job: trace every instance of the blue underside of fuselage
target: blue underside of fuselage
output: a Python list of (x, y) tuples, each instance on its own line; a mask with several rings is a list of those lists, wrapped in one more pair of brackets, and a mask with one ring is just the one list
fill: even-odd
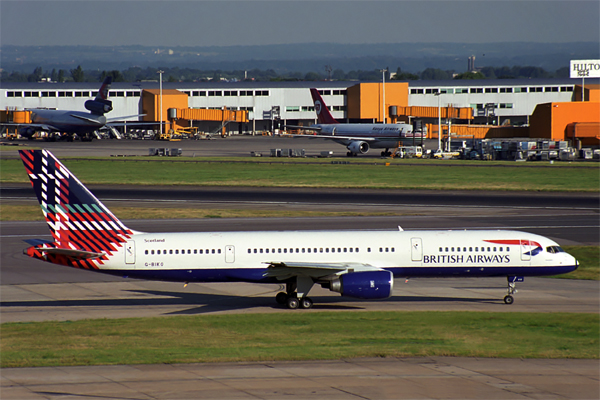
[[(165, 281), (182, 282), (241, 282), (264, 283), (280, 283), (281, 281), (271, 277), (265, 277), (267, 269), (196, 269), (174, 270), (100, 270), (99, 272), (130, 278)], [(562, 274), (574, 271), (578, 266), (537, 267), (483, 267), (479, 268), (455, 267), (407, 267), (389, 268), (396, 278), (462, 278), (485, 277), (528, 276), (545, 276)]]

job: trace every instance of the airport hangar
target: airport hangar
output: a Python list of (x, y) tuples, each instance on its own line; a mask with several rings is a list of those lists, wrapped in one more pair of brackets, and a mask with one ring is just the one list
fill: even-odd
[[(527, 137), (554, 140), (570, 140), (580, 136), (585, 146), (598, 146), (600, 138), (600, 79), (588, 79), (583, 87), (577, 79), (504, 79), (500, 80), (398, 81), (376, 82), (319, 81), (315, 82), (162, 82), (162, 120), (169, 125), (164, 129), (193, 126), (204, 132), (250, 133), (271, 132), (274, 127), (289, 125), (309, 125), (317, 122), (309, 89), (317, 86), (335, 118), (342, 122), (405, 122), (414, 123), (417, 128), (427, 127), (428, 138), (437, 138), (438, 110), (443, 118), (450, 116), (452, 124), (451, 132), (476, 138), (513, 137)], [(25, 109), (38, 108), (76, 110), (85, 111), (83, 102), (94, 97), (99, 83), (5, 82), (0, 89), (1, 109), (0, 122), (27, 122), (27, 115), (19, 117), (19, 112)], [(161, 118), (158, 112), (161, 102), (158, 82), (112, 83), (109, 95), (114, 110), (107, 117), (115, 118), (138, 114), (147, 114), (139, 121), (158, 122)], [(134, 120), (129, 124), (121, 130), (136, 128)], [(442, 128), (443, 136), (448, 134), (446, 128)], [(585, 98), (582, 102), (582, 88)]]

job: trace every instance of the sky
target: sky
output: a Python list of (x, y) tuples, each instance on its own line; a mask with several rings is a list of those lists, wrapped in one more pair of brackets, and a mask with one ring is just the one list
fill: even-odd
[(195, 46), (225, 46), (303, 43), (426, 43), (453, 42), (464, 43), (517, 42), (539, 42), (550, 43), (600, 40), (600, 1), (521, 0), (421, 1), (392, 0), (388, 1), (296, 0), (261, 1), (143, 0), (67, 0), (60, 1), (0, 0), (0, 45), (22, 45), (35, 46), (58, 45), (94, 45)]

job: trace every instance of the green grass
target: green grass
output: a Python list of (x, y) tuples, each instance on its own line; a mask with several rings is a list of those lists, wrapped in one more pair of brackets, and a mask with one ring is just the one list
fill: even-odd
[(527, 358), (599, 358), (599, 316), (594, 314), (446, 312), (287, 312), (270, 314), (246, 314), (103, 320), (87, 320), (71, 322), (9, 323), (2, 324), (1, 367), (174, 363), (285, 360), (318, 360), (362, 357), (449, 356)]
[[(257, 209), (225, 209), (203, 208), (191, 208), (145, 207), (141, 205), (137, 207), (110, 207), (111, 212), (121, 219), (184, 219), (207, 218), (256, 218), (311, 217), (317, 217), (328, 216), (333, 217), (356, 216), (385, 216), (408, 215), (400, 211), (396, 212), (362, 212), (340, 211), (313, 211), (277, 209), (273, 210)], [(45, 221), (40, 206), (32, 205), (0, 204), (0, 221)]]
[[(482, 190), (575, 191), (597, 192), (600, 186), (599, 164), (584, 164), (587, 168), (574, 168), (569, 164), (554, 164), (543, 167), (511, 163), (494, 164), (480, 163), (469, 164), (436, 162), (432, 160), (409, 162), (402, 160), (384, 160), (353, 162), (349, 164), (333, 164), (331, 160), (304, 160), (285, 163), (279, 160), (266, 162), (250, 161), (240, 162), (240, 159), (216, 160), (197, 162), (192, 159), (188, 162), (160, 161), (153, 159), (85, 159), (64, 159), (63, 163), (85, 184), (109, 184), (231, 186), (282, 187), (378, 188), (395, 189)], [(20, 160), (0, 160), (1, 182), (27, 182), (28, 178)]]

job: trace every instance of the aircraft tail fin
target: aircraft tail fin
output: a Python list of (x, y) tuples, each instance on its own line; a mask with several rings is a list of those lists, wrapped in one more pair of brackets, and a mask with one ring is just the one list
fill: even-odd
[(315, 111), (317, 115), (319, 124), (338, 124), (338, 121), (334, 119), (325, 103), (322, 98), (317, 89), (311, 87), (310, 91), (314, 103)]
[(19, 152), (41, 207), (54, 241), (45, 243), (41, 242), (26, 250), (26, 255), (54, 263), (88, 269), (97, 269), (100, 264), (120, 248), (134, 233), (115, 216), (61, 163), (47, 150), (20, 150)]
[(101, 100), (107, 100), (108, 98), (108, 94), (110, 87), (112, 83), (112, 76), (107, 76), (104, 80), (95, 98), (96, 101)]

